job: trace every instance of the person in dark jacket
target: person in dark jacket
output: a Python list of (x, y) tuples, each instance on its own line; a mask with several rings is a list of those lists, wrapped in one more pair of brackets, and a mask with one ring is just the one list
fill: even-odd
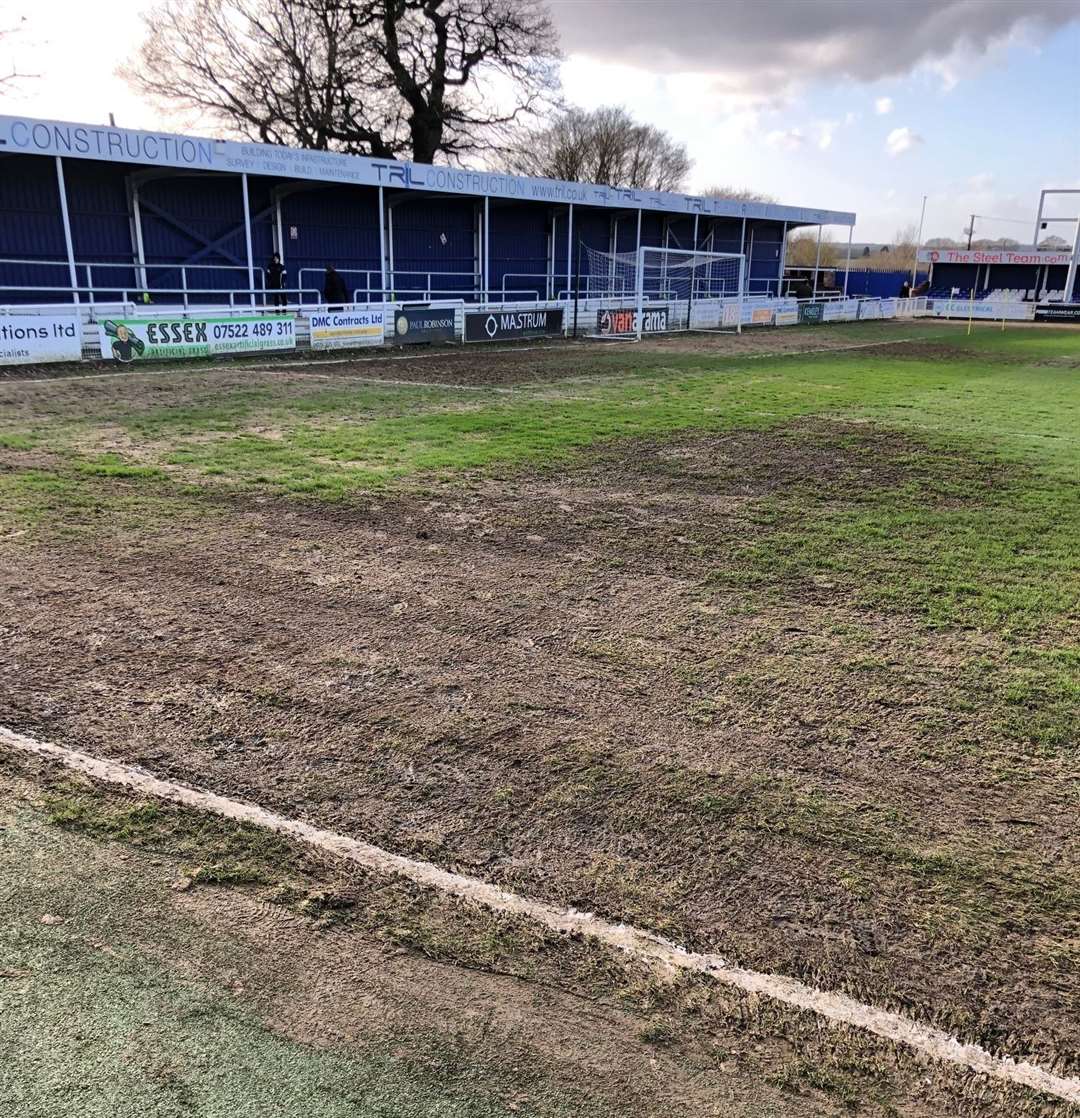
[(909, 281), (905, 280), (902, 284), (899, 293), (899, 298), (908, 298), (911, 294), (911, 285)]
[(283, 307), (287, 305), (287, 297), (283, 290), (285, 286), (286, 270), (278, 253), (274, 253), (266, 269), (266, 282), (267, 288), (274, 292), (270, 302), (274, 306)]
[[(325, 272), (324, 281), (324, 300), (327, 305), (334, 304), (343, 304), (350, 302), (344, 281), (333, 265), (328, 265)], [(330, 309), (341, 309), (338, 307)]]

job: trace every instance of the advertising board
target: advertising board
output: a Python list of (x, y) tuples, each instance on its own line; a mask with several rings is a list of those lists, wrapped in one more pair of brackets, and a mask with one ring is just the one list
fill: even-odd
[(1080, 323), (1080, 304), (1073, 303), (1069, 304), (1059, 303), (1036, 306), (1033, 319), (1040, 322)]
[(98, 325), (101, 355), (123, 364), (149, 359), (192, 358), (226, 354), (295, 349), (295, 319), (293, 315), (268, 315), (220, 316), (218, 317), (109, 319)]
[(308, 316), (310, 331), (310, 344), (313, 349), (332, 349), (379, 345), (383, 344), (385, 315), (382, 308), (355, 310), (332, 310), (312, 313)]
[(819, 303), (803, 303), (799, 305), (799, 324), (810, 325), (820, 324), (823, 320), (825, 304)]
[(465, 342), (479, 342), (532, 337), (546, 337), (562, 335), (563, 329), (563, 309), (540, 309), (531, 310), (466, 312), (465, 317)]
[(454, 341), (458, 337), (455, 312), (454, 308), (400, 308), (396, 313), (394, 319), (394, 342), (398, 344), (416, 344)]
[(31, 364), (79, 360), (81, 355), (82, 323), (77, 315), (0, 315), (0, 365)]
[[(638, 317), (636, 308), (628, 308), (602, 309), (597, 311), (597, 334), (602, 336), (636, 334), (638, 329)], [(646, 309), (642, 311), (642, 333), (662, 333), (668, 331), (669, 308), (665, 306), (660, 308)]]

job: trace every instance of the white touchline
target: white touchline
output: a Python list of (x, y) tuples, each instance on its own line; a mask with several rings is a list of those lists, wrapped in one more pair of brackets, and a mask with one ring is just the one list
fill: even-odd
[(124, 786), (142, 794), (289, 835), (333, 855), (384, 875), (402, 877), (426, 887), (471, 901), (498, 912), (522, 916), (559, 933), (585, 936), (668, 971), (691, 971), (706, 974), (718, 982), (816, 1014), (833, 1023), (851, 1026), (916, 1050), (933, 1058), (1080, 1104), (1080, 1079), (1059, 1076), (1029, 1062), (992, 1054), (981, 1046), (964, 1042), (943, 1031), (900, 1014), (861, 1003), (844, 994), (819, 990), (792, 978), (753, 971), (731, 964), (719, 955), (691, 952), (650, 932), (513, 894), (482, 880), (446, 871), (432, 864), (403, 857), (364, 842), (275, 814), (262, 808), (155, 777), (145, 770), (92, 756), (0, 727), (0, 745), (58, 762), (99, 781)]

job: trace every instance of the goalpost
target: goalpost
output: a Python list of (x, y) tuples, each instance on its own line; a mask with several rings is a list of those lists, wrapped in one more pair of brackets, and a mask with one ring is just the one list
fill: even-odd
[(588, 271), (584, 292), (588, 310), (596, 312), (596, 333), (601, 336), (635, 336), (639, 341), (644, 334), (686, 330), (712, 330), (741, 332), (745, 279), (745, 260), (741, 254), (699, 251), (643, 246), (635, 252), (612, 253), (581, 246), (587, 255)]

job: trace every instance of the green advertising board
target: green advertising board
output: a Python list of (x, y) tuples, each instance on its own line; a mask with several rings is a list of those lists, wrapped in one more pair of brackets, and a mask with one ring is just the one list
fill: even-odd
[(129, 363), (139, 360), (189, 358), (264, 351), (291, 350), (295, 348), (295, 318), (291, 315), (246, 315), (211, 317), (180, 317), (108, 319), (99, 325), (101, 356), (121, 363)]

